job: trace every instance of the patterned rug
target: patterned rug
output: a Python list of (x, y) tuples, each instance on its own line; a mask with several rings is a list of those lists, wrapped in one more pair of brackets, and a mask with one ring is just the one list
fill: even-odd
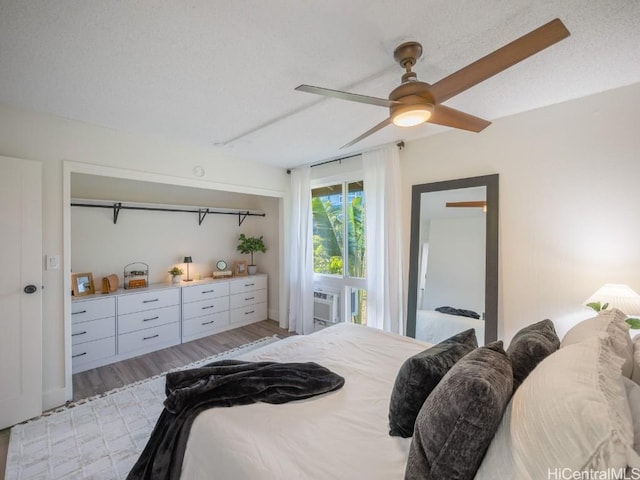
[[(68, 405), (47, 413), (40, 417), (15, 426), (11, 430), (5, 478), (9, 480), (28, 480), (53, 479), (57, 480), (84, 479), (108, 480), (125, 478), (141, 452), (161, 412), (163, 399), (166, 373), (83, 400)], [(172, 371), (199, 366), (212, 361), (232, 358), (277, 341), (278, 337), (274, 335), (204, 359)]]

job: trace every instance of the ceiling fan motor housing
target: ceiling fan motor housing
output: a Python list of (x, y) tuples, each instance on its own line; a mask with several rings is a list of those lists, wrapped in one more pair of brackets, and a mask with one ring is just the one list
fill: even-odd
[(416, 81), (403, 84), (393, 90), (389, 96), (389, 100), (400, 102), (389, 107), (391, 119), (396, 116), (417, 106), (425, 107), (433, 112), (435, 102), (432, 95), (429, 92), (430, 85), (424, 82)]

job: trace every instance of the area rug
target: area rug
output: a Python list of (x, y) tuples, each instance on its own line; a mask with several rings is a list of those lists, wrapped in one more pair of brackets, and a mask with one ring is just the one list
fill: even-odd
[[(5, 480), (76, 479), (124, 479), (142, 451), (163, 408), (165, 379), (166, 373), (83, 400), (71, 404), (19, 425), (14, 426), (11, 431), (5, 476)], [(232, 358), (277, 341), (278, 337), (274, 335), (201, 360), (172, 371), (196, 367), (213, 361)]]

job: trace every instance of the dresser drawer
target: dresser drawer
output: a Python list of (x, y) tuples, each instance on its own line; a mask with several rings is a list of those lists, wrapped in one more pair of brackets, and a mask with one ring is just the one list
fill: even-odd
[(183, 320), (228, 310), (229, 308), (229, 296), (223, 297), (183, 304)]
[(73, 323), (83, 322), (88, 321), (115, 316), (115, 297), (108, 298), (100, 298), (82, 301), (72, 301), (71, 308), (72, 313), (71, 317)]
[(72, 324), (72, 344), (74, 345), (92, 341), (108, 337), (114, 337), (116, 332), (115, 329), (115, 317), (111, 317), (85, 322)]
[(189, 319), (183, 322), (182, 332), (183, 338), (186, 341), (213, 333), (222, 327), (229, 326), (229, 312), (227, 311), (217, 313)]
[(220, 281), (222, 282), (213, 282), (200, 285), (189, 286), (182, 289), (183, 303), (187, 303), (229, 295), (229, 282)]
[(178, 304), (173, 306), (149, 310), (122, 315), (118, 315), (118, 333), (121, 334), (135, 331), (180, 321), (180, 308)]
[(124, 354), (140, 350), (149, 351), (180, 343), (180, 322), (168, 324), (128, 333), (118, 335), (118, 354)]
[(264, 290), (260, 290), (231, 295), (230, 298), (230, 308), (233, 309), (240, 308), (251, 305), (261, 303), (267, 302), (267, 289), (262, 289)]
[(267, 289), (267, 276), (263, 275), (259, 275), (261, 276), (250, 277), (240, 280), (235, 280), (230, 282), (230, 294), (235, 294), (247, 292), (255, 290)]
[(115, 355), (115, 336), (74, 345), (72, 347), (72, 359), (73, 369), (75, 370), (77, 366), (103, 358)]
[(267, 319), (267, 302), (259, 304), (252, 305), (242, 308), (231, 310), (230, 315), (230, 323), (233, 324), (246, 323), (259, 321)]
[(180, 304), (180, 288), (169, 289), (150, 291), (129, 294), (118, 296), (118, 315), (126, 314), (141, 311), (160, 308), (168, 306)]

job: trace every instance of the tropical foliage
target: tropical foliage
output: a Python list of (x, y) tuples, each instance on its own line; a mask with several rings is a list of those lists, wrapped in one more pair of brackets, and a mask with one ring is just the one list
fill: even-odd
[[(313, 197), (312, 203), (314, 231), (313, 236), (314, 258), (314, 272), (319, 273), (339, 275), (343, 275), (344, 215), (341, 205), (333, 205), (327, 197)], [(347, 220), (347, 267), (348, 277), (364, 278), (365, 274), (364, 206), (361, 196), (353, 196), (347, 206), (346, 212)]]

